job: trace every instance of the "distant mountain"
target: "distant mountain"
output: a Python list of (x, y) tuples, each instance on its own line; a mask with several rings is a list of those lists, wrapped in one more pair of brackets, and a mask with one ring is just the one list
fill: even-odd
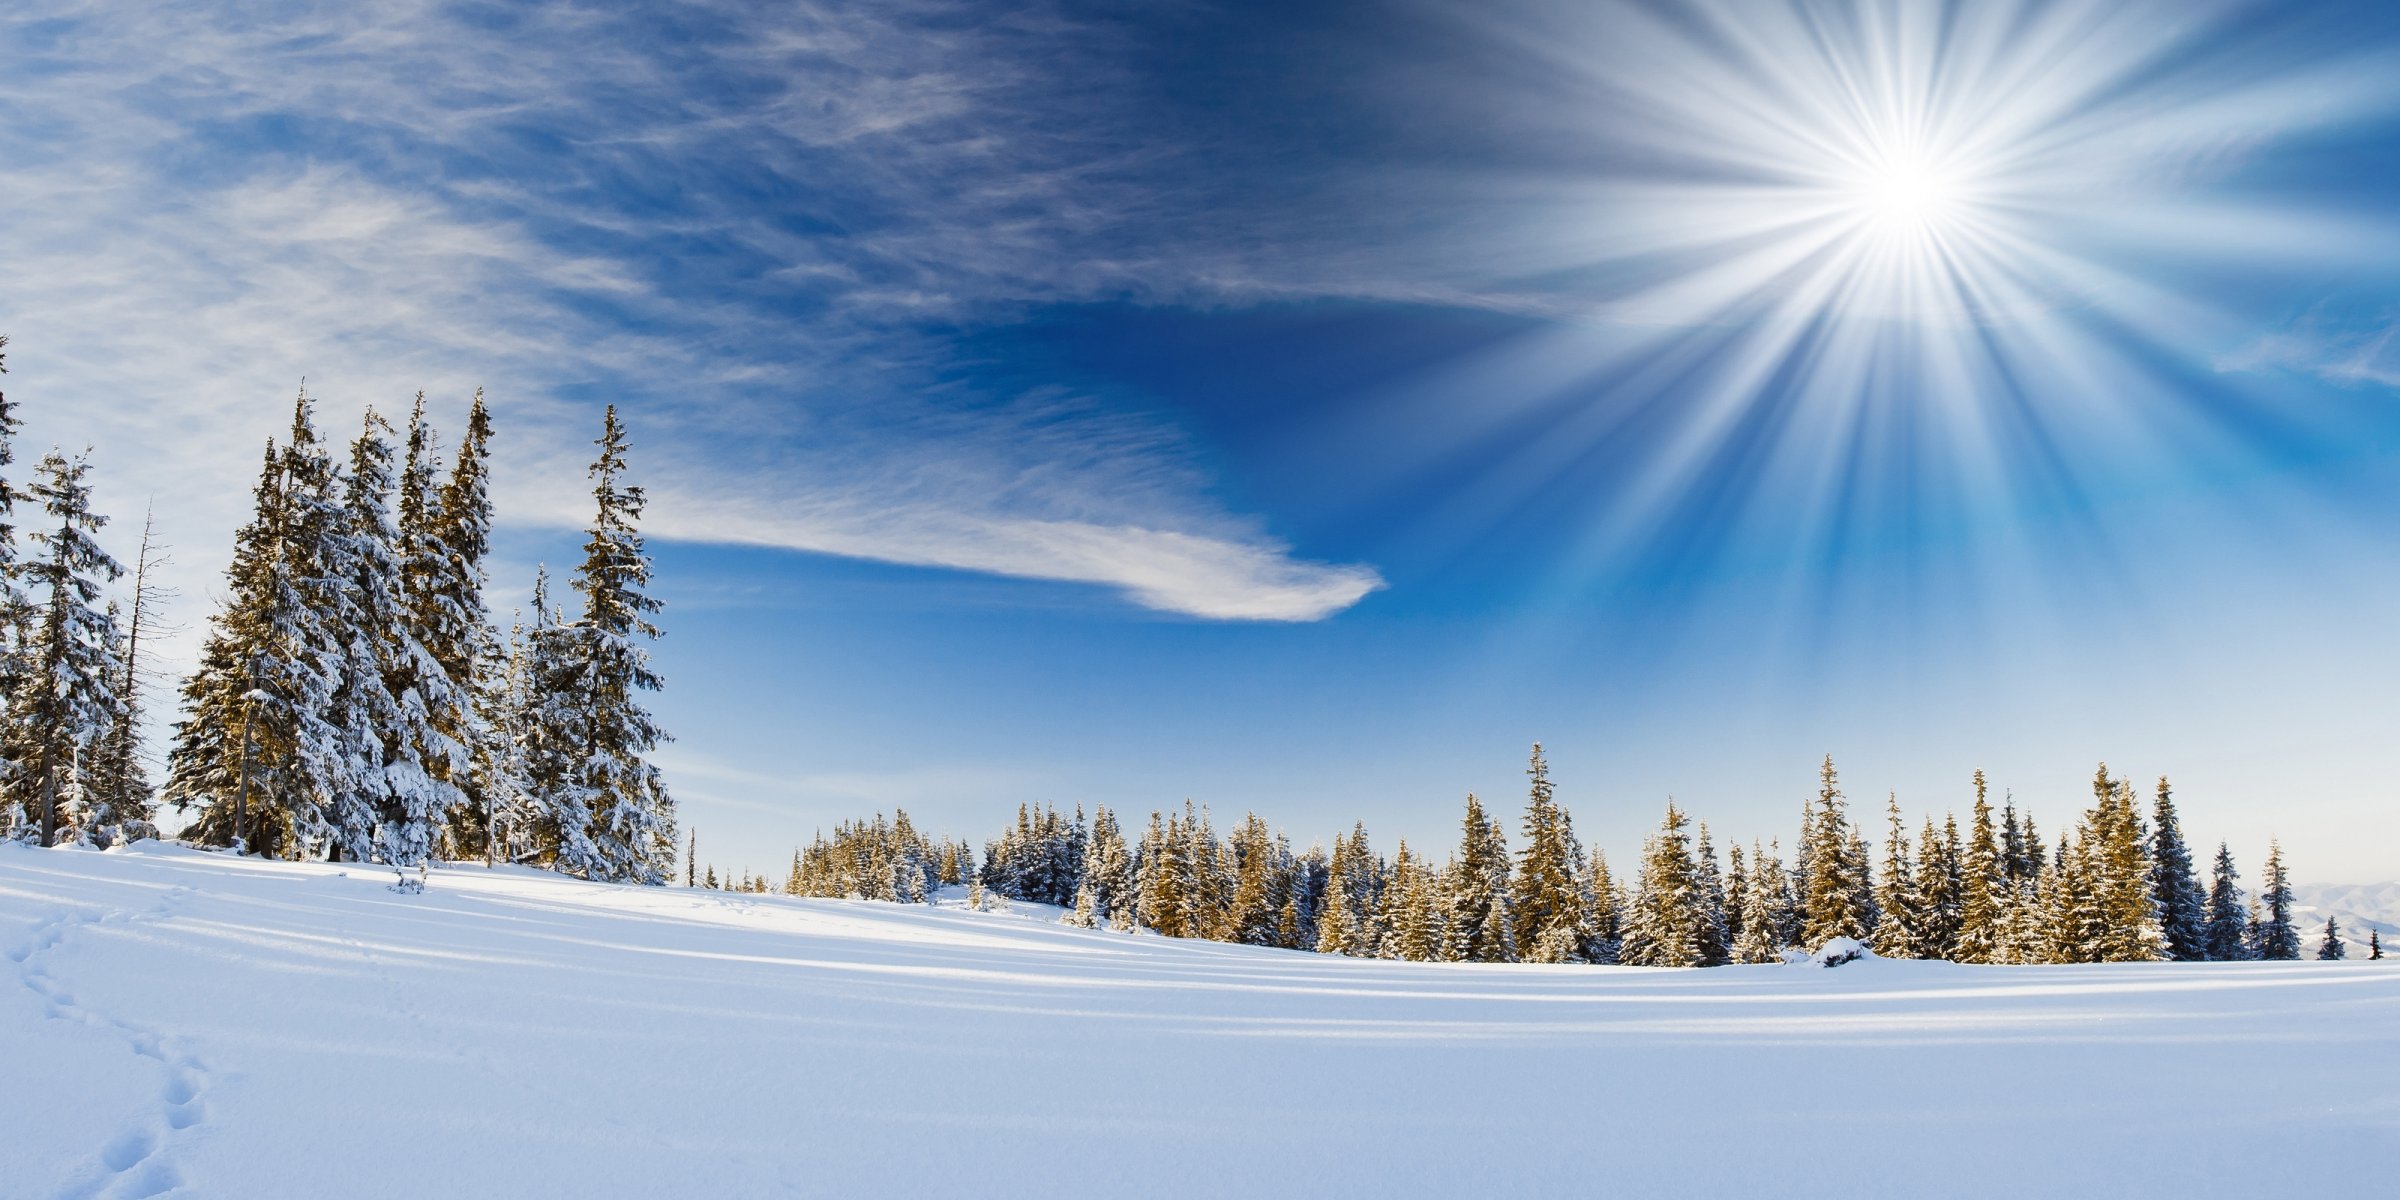
[(2400, 882), (2356, 885), (2294, 885), (2294, 923), (2302, 932), (2302, 957), (2313, 957), (2320, 942), (2324, 922), (2329, 916), (2337, 919), (2351, 958), (2365, 958), (2369, 930), (2378, 932), (2388, 958), (2400, 957)]

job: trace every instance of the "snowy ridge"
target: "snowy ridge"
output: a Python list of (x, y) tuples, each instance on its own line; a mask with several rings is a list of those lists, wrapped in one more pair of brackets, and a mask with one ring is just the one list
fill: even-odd
[(2349, 957), (2363, 960), (2368, 953), (2369, 930), (2379, 932), (2386, 956), (2400, 954), (2400, 946), (2394, 943), (2400, 935), (2400, 883), (2361, 885), (2294, 885), (2294, 921), (2301, 931), (2304, 955), (2313, 956), (2322, 940), (2324, 921), (2329, 917), (2336, 918)]
[[(844, 1196), (952, 1188), (987, 1196), (1473, 1195), (2379, 1195), (2400, 1098), (2400, 969), (2358, 962), (1976, 967), (1865, 958), (1834, 970), (1772, 966), (1685, 970), (1370, 961), (1066, 928), (1043, 906), (969, 912), (956, 896), (922, 907), (591, 884), (531, 871), (441, 868), (423, 895), (394, 894), (389, 870), (248, 860), (149, 844), (108, 853), (0, 848), (0, 1038), (13, 1085), (0, 1091), (0, 1119), (47, 1134), (11, 1153), (0, 1197)], [(1959, 1170), (1993, 1145), (2040, 1148), (2038, 1171)], [(1788, 1168), (1829, 1145), (1876, 1148), (1821, 1173)], [(2291, 1156), (2299, 1140), (2340, 1150)]]

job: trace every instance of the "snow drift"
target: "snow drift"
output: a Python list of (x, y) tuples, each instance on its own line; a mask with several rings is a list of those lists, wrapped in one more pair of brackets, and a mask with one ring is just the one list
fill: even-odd
[[(154, 845), (110, 854), (0, 847), (0, 1121), (21, 1132), (0, 1171), (0, 1196), (235, 1196), (1480, 1195), (2378, 1195), (2400, 1130), (2400, 973), (2390, 962), (1981, 967), (1864, 958), (1839, 970), (1776, 966), (1691, 971), (1376, 962), (1062, 928), (1026, 904), (1001, 913), (586, 884), (521, 870), (437, 869), (422, 895), (393, 893), (390, 871), (235, 859)], [(1840, 1171), (1792, 1173), (1838, 1146)]]

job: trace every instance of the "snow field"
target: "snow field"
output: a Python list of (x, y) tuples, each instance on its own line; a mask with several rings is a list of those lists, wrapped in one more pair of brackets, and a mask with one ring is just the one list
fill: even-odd
[(1546, 1195), (1705, 1196), (2384, 1196), (2400, 1139), (2400, 971), (2390, 962), (1994, 967), (1888, 962), (1692, 971), (1372, 962), (1064, 928), (1040, 905), (1004, 913), (586, 884), (530, 870), (437, 869), (425, 895), (393, 894), (388, 869), (241, 860), (151, 844), (132, 852), (0, 850), (0, 1120), (21, 1133), (0, 1161), (0, 1197), (847, 1196), (961, 1191), (989, 1196)]

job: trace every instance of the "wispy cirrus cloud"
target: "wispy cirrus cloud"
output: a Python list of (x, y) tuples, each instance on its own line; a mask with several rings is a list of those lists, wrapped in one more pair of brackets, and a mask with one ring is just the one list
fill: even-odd
[(2312, 376), (2343, 386), (2366, 385), (2400, 389), (2400, 319), (2388, 315), (2361, 322), (2339, 322), (2319, 311), (2263, 335), (2238, 350), (2219, 357), (2214, 365), (2221, 372), (2289, 371)]
[(498, 401), (504, 512), (559, 524), (582, 518), (581, 463), (596, 402), (622, 402), (635, 422), (659, 534), (1112, 586), (1146, 607), (1212, 619), (1313, 620), (1344, 609), (1381, 584), (1372, 568), (1310, 561), (1211, 497), (1209, 474), (1174, 425), (1092, 395), (984, 390), (962, 380), (948, 335), (1046, 303), (1208, 294), (1210, 271), (1158, 261), (1129, 230), (1172, 222), (1178, 201), (1143, 182), (1162, 153), (1098, 114), (1124, 102), (1109, 29), (1037, 7), (970, 22), (951, 4), (666, 4), (605, 11), (564, 3), (492, 9), (419, 2), (104, 5), (54, 0), (0, 16), (11, 71), (0, 83), (0, 256), (12, 264), (0, 321), (17, 338), (15, 393), (31, 405), (32, 437), (94, 442), (117, 464), (110, 502), (123, 512), (151, 489), (176, 500), (163, 523), (199, 579), (236, 519), (256, 453), (303, 375), (337, 414), (369, 400), (391, 409), (425, 386), (451, 415), (479, 383)]

